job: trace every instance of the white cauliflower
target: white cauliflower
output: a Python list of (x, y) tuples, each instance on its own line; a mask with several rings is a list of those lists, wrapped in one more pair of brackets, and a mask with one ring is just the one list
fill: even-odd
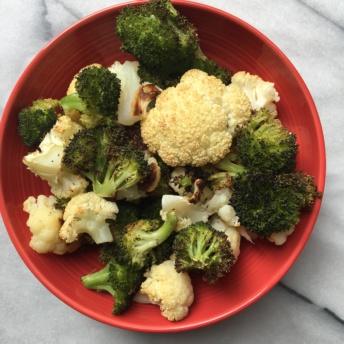
[(194, 204), (189, 202), (189, 198), (187, 196), (173, 195), (163, 195), (162, 200), (162, 209), (160, 213), (163, 220), (165, 220), (168, 213), (174, 211), (178, 218), (178, 222), (177, 226), (176, 231), (188, 226), (193, 223), (201, 221), (207, 222), (209, 215), (202, 204), (198, 203)]
[(189, 202), (189, 196), (173, 195), (165, 194), (162, 198), (162, 209), (160, 213), (163, 220), (165, 220), (168, 213), (174, 211), (178, 218), (177, 231), (192, 224), (200, 221), (207, 222), (210, 216), (217, 213), (221, 207), (227, 205), (231, 197), (231, 193), (229, 189), (222, 189), (214, 191), (211, 195), (206, 194), (210, 199), (206, 198), (202, 201), (194, 203)]
[(92, 237), (96, 244), (100, 244), (106, 242), (112, 242), (113, 238), (107, 220), (111, 219), (115, 221), (118, 210), (116, 203), (107, 200), (99, 196), (93, 192), (87, 192), (73, 197), (68, 203), (65, 209), (63, 217), (64, 222), (59, 233), (60, 238), (67, 243), (77, 241), (80, 234), (87, 233)]
[(117, 75), (121, 82), (121, 92), (118, 109), (118, 123), (125, 125), (131, 125), (138, 121), (140, 121), (146, 113), (146, 109), (151, 100), (161, 91), (155, 86), (150, 84), (141, 84), (140, 78), (137, 73), (139, 65), (138, 61), (126, 61), (122, 64), (117, 61), (109, 67), (109, 70)]
[(232, 140), (232, 136), (228, 130), (228, 120), (226, 111), (222, 107), (222, 95), (226, 86), (218, 79), (199, 70), (190, 70), (184, 74), (178, 86), (165, 89), (156, 99), (156, 104), (141, 121), (141, 133), (144, 141), (152, 153), (158, 153), (164, 162), (171, 166), (182, 166), (189, 165), (200, 166), (210, 163), (217, 163), (228, 153)]
[(47, 182), (51, 188), (51, 192), (58, 198), (69, 198), (85, 191), (88, 183), (85, 179), (80, 176), (75, 174), (63, 165), (62, 161), (64, 149), (74, 134), (83, 128), (78, 124), (74, 122), (67, 116), (60, 116), (53, 128), (47, 133), (36, 151), (28, 154), (23, 158), (23, 162), (28, 168), (32, 172)]
[(274, 244), (279, 246), (284, 244), (287, 240), (288, 236), (289, 236), (294, 232), (295, 228), (295, 226), (289, 229), (290, 230), (276, 232), (272, 233), (267, 239)]
[(277, 114), (275, 102), (278, 102), (280, 99), (279, 95), (272, 82), (265, 81), (260, 77), (258, 75), (254, 75), (244, 71), (239, 71), (232, 76), (231, 83), (232, 87), (235, 86), (241, 89), (247, 95), (250, 100), (253, 110), (258, 110), (264, 107), (266, 108), (276, 116)]
[(80, 245), (80, 243), (67, 244), (67, 243), (59, 238), (59, 233), (63, 220), (63, 210), (55, 208), (56, 197), (52, 195), (48, 196), (40, 195), (36, 198), (31, 195), (23, 204), (23, 210), (29, 214), (29, 217), (26, 223), (30, 230), (32, 235), (29, 245), (33, 249), (38, 253), (43, 254), (51, 252), (60, 255), (75, 251)]
[(219, 212), (222, 207), (226, 206), (229, 202), (232, 195), (231, 189), (227, 188), (221, 188), (223, 189), (215, 190), (213, 195), (205, 204), (209, 216)]
[(135, 298), (135, 301), (140, 302), (147, 302), (159, 305), (163, 316), (170, 321), (179, 321), (186, 317), (189, 312), (189, 308), (192, 304), (194, 300), (194, 294), (191, 279), (187, 272), (177, 272), (174, 265), (174, 261), (172, 260), (167, 260), (158, 265), (153, 265), (145, 274), (146, 280), (142, 283), (139, 291), (141, 295), (147, 296), (148, 300), (145, 300), (139, 296)]
[(239, 88), (231, 84), (226, 87), (222, 97), (222, 106), (226, 111), (228, 119), (228, 130), (234, 137), (236, 129), (241, 126), (240, 125), (249, 120), (252, 114), (252, 108), (251, 103), (245, 92)]
[(219, 231), (224, 232), (227, 236), (228, 241), (230, 241), (231, 245), (231, 250), (236, 260), (237, 261), (240, 251), (241, 235), (238, 229), (239, 225), (235, 224), (236, 225), (231, 225), (232, 221), (228, 222), (230, 223), (224, 221), (220, 216), (216, 215), (210, 219), (209, 224), (215, 229)]

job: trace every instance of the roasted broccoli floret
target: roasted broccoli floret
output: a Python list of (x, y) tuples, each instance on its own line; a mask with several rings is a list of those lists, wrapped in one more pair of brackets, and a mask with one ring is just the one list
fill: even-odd
[(129, 263), (120, 263), (112, 259), (102, 269), (85, 276), (81, 277), (82, 284), (87, 288), (98, 291), (102, 291), (110, 293), (114, 298), (113, 315), (120, 315), (130, 306), (134, 296), (139, 289), (141, 284), (144, 279), (144, 270), (139, 268), (137, 265), (133, 265)]
[(27, 147), (34, 148), (38, 147), (47, 132), (48, 133), (52, 128), (57, 120), (57, 109), (59, 105), (58, 100), (49, 98), (45, 99), (40, 99), (33, 102), (31, 106), (26, 107), (21, 110), (18, 115), (18, 128), (17, 126), (18, 133), (22, 140), (22, 141)]
[(127, 225), (122, 234), (118, 233), (116, 243), (115, 241), (113, 251), (116, 257), (129, 261), (141, 267), (147, 266), (151, 263), (152, 259), (150, 255), (151, 251), (156, 248), (169, 238), (174, 231), (177, 225), (177, 217), (173, 211), (167, 215), (165, 222), (160, 219), (142, 219)]
[(116, 119), (116, 114), (118, 107), (121, 89), (121, 84), (120, 80), (115, 73), (110, 72), (108, 69), (102, 66), (96, 66), (92, 65), (84, 68), (76, 75), (75, 89), (76, 91), (64, 97), (59, 101), (65, 113), (72, 110), (77, 110), (81, 113), (80, 122), (87, 128), (92, 128), (101, 125), (113, 123)]
[(299, 222), (302, 210), (307, 210), (311, 208), (317, 198), (321, 196), (314, 182), (314, 178), (302, 172), (298, 171), (293, 173), (275, 175), (270, 173), (242, 174), (234, 178), (232, 186), (233, 191), (231, 199), (231, 203), (234, 208), (242, 226), (262, 237), (268, 237), (273, 233), (288, 230), (292, 228)]
[(92, 183), (93, 191), (103, 197), (114, 197), (117, 191), (122, 190), (139, 183), (149, 176), (150, 170), (144, 158), (144, 152), (132, 146), (128, 141), (125, 129), (120, 125), (113, 124), (105, 127), (100, 126), (89, 129), (85, 129), (77, 133), (66, 148), (64, 152), (63, 163), (69, 168), (75, 170), (89, 179)]
[(235, 257), (231, 249), (231, 245), (225, 233), (215, 230), (208, 222), (197, 222), (182, 229), (177, 234), (173, 243), (173, 251), (175, 255), (175, 267), (178, 272), (191, 272), (193, 271), (201, 273), (203, 278), (207, 283), (214, 284), (222, 277), (226, 275), (230, 270), (235, 261)]
[(140, 63), (138, 73), (142, 81), (151, 82), (163, 88), (175, 85), (183, 74), (189, 69), (194, 68), (199, 68), (211, 74), (221, 78), (227, 85), (230, 81), (231, 75), (229, 71), (224, 68), (219, 68), (215, 62), (208, 59), (201, 50), (196, 28), (189, 20), (175, 9), (170, 0), (152, 0), (139, 6), (128, 5), (123, 8), (117, 18), (116, 27), (116, 32), (122, 43), (121, 50), (134, 56)]
[(296, 166), (296, 156), (298, 152), (298, 146), (296, 138), (296, 134), (287, 129), (279, 120), (273, 117), (268, 109), (262, 108), (251, 117), (247, 124), (242, 127), (237, 134), (236, 143), (236, 150), (240, 161), (247, 169), (253, 172), (274, 173), (288, 173), (293, 171)]

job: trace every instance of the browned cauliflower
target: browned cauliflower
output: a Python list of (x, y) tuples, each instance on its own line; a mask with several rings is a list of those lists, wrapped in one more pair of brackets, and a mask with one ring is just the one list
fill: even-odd
[(141, 285), (140, 294), (146, 296), (147, 300), (139, 296), (134, 299), (138, 302), (145, 303), (151, 303), (160, 306), (161, 312), (164, 317), (170, 321), (177, 321), (181, 320), (187, 316), (189, 312), (189, 308), (192, 304), (194, 300), (194, 296), (193, 287), (188, 273), (184, 272), (178, 273), (175, 268), (173, 259), (169, 259), (158, 265), (153, 265), (145, 274), (146, 280)]
[(63, 220), (63, 210), (54, 208), (57, 198), (52, 195), (48, 196), (40, 195), (36, 198), (31, 195), (23, 204), (23, 210), (29, 214), (27, 224), (32, 234), (29, 246), (38, 253), (43, 254), (50, 252), (61, 255), (75, 251), (80, 245), (80, 243), (67, 244), (67, 243), (59, 238), (59, 233)]
[(71, 243), (77, 241), (80, 235), (83, 233), (89, 234), (96, 244), (113, 241), (113, 237), (109, 225), (108, 220), (115, 220), (118, 209), (117, 204), (97, 195), (95, 192), (87, 192), (75, 196), (68, 202), (63, 215), (64, 222), (60, 229), (59, 234), (60, 238), (67, 243)]
[(237, 87), (241, 89), (248, 97), (252, 106), (253, 110), (258, 110), (264, 107), (268, 109), (272, 113), (277, 117), (276, 104), (280, 99), (279, 95), (275, 87), (274, 83), (267, 81), (263, 80), (260, 76), (256, 75), (243, 71), (239, 71), (232, 76), (232, 85)]
[(159, 155), (165, 163), (171, 166), (183, 166), (187, 165), (202, 166), (208, 163), (217, 164), (229, 151), (232, 141), (233, 128), (250, 117), (251, 113), (251, 106), (248, 98), (240, 89), (225, 85), (218, 79), (199, 70), (193, 69), (186, 72), (177, 86), (165, 89), (157, 98), (155, 106), (141, 122), (141, 134), (150, 151)]

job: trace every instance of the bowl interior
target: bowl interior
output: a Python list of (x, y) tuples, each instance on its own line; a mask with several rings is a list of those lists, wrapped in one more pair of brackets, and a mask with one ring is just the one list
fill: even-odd
[[(29, 195), (50, 194), (47, 185), (27, 170), (21, 161), (27, 151), (20, 141), (16, 131), (18, 110), (40, 97), (62, 97), (75, 73), (82, 67), (95, 62), (110, 66), (115, 60), (124, 61), (132, 58), (120, 52), (120, 43), (114, 32), (116, 17), (121, 5), (108, 8), (84, 19), (65, 31), (44, 48), (34, 59), (19, 79), (8, 101), (1, 122), (1, 171), (1, 212), (10, 237), (19, 254), (32, 272), (49, 290), (67, 304), (83, 314), (110, 325), (132, 330), (161, 332), (186, 330), (210, 324), (232, 315), (251, 304), (277, 283), (297, 258), (309, 238), (319, 211), (321, 200), (317, 200), (312, 212), (304, 214), (295, 232), (281, 248), (265, 242), (258, 242), (255, 246), (243, 240), (239, 260), (228, 277), (215, 286), (207, 286), (197, 276), (193, 276), (195, 296), (195, 301), (187, 318), (180, 322), (172, 323), (164, 319), (156, 306), (135, 304), (124, 316), (116, 317), (111, 314), (112, 302), (110, 295), (93, 292), (86, 289), (80, 283), (80, 277), (101, 266), (98, 260), (96, 251), (88, 249), (68, 256), (39, 255), (28, 246), (31, 236), (26, 224), (27, 216), (22, 210), (22, 203)], [(284, 124), (296, 133), (300, 146), (297, 167), (315, 176), (319, 189), (323, 192), (325, 176), (325, 152), (321, 125), (312, 99), (302, 79), (291, 63), (277, 47), (258, 31), (232, 15), (201, 4), (176, 1), (175, 6), (195, 24), (198, 30), (202, 48), (207, 55), (234, 71), (246, 70), (274, 83), (281, 97), (278, 107), (279, 115)]]

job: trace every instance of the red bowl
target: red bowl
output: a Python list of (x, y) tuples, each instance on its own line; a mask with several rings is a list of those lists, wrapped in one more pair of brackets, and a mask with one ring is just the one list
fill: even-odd
[[(319, 212), (321, 200), (317, 200), (312, 211), (304, 215), (294, 233), (283, 246), (277, 247), (267, 241), (253, 245), (243, 240), (241, 247), (241, 256), (230, 274), (216, 286), (210, 286), (195, 277), (194, 282), (195, 301), (187, 318), (179, 322), (169, 322), (162, 317), (158, 306), (135, 304), (122, 316), (111, 315), (112, 300), (110, 295), (87, 290), (80, 284), (80, 277), (100, 267), (96, 252), (88, 250), (65, 256), (39, 255), (29, 247), (30, 233), (26, 225), (27, 215), (22, 209), (22, 203), (29, 195), (49, 194), (48, 186), (25, 168), (21, 161), (27, 151), (19, 139), (16, 131), (18, 110), (40, 97), (62, 97), (73, 76), (81, 67), (95, 62), (109, 66), (116, 60), (124, 61), (130, 57), (120, 52), (120, 43), (114, 33), (116, 17), (123, 4), (101, 10), (79, 21), (50, 42), (32, 61), (17, 82), (3, 113), (0, 130), (0, 162), (1, 212), (9, 235), (20, 256), (35, 276), (55, 295), (74, 309), (103, 323), (126, 329), (151, 332), (167, 332), (187, 330), (211, 324), (226, 318), (242, 310), (258, 299), (278, 282), (296, 260), (310, 236)], [(243, 70), (260, 75), (263, 79), (274, 82), (281, 98), (277, 109), (283, 123), (297, 134), (300, 147), (297, 167), (314, 176), (320, 191), (324, 190), (325, 176), (325, 150), (321, 124), (312, 98), (302, 78), (286, 56), (265, 36), (248, 24), (226, 12), (205, 5), (189, 2), (175, 1), (174, 5), (198, 27), (203, 52), (234, 71)]]

